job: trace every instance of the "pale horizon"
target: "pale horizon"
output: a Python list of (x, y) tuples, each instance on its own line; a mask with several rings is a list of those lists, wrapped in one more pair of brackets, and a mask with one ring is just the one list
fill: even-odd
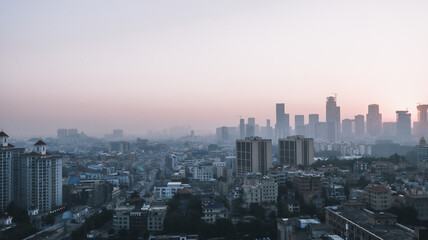
[(12, 138), (23, 136), (56, 136), (57, 128), (76, 128), (91, 136), (111, 133), (112, 129), (123, 129), (125, 135), (138, 135), (179, 125), (187, 125), (196, 130), (209, 130), (214, 133), (217, 126), (238, 126), (240, 117), (255, 117), (257, 124), (264, 126), (267, 118), (275, 126), (275, 103), (285, 103), (285, 111), (290, 114), (290, 124), (294, 127), (294, 115), (304, 114), (306, 124), (310, 113), (320, 114), (320, 121), (325, 121), (325, 97), (337, 94), (337, 103), (341, 108), (341, 120), (360, 114), (366, 115), (368, 104), (379, 104), (384, 122), (395, 121), (395, 111), (408, 109), (412, 116), (412, 122), (417, 120), (416, 104), (427, 104), (428, 56), (428, 1), (364, 1), (354, 2), (332, 1), (271, 1), (267, 2), (253, 1), (133, 1), (124, 3), (113, 1), (75, 1), (71, 2), (43, 1), (23, 3), (11, 1), (0, 3), (0, 56), (1, 110), (0, 127)]

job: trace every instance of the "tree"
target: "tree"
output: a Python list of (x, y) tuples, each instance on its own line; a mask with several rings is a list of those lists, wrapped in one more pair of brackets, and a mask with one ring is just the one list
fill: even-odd
[(55, 216), (52, 214), (48, 214), (50, 215), (47, 215), (45, 220), (47, 225), (53, 225), (55, 221)]
[(405, 224), (414, 225), (418, 223), (417, 214), (418, 216), (416, 209), (415, 209), (412, 207), (392, 207), (387, 211), (397, 215), (398, 219), (397, 219), (399, 223)]
[(13, 221), (16, 223), (19, 223), (26, 224), (30, 223), (30, 219), (26, 211), (18, 207), (14, 202), (10, 202), (10, 203), (6, 209), (6, 211), (8, 214), (8, 215), (13, 217)]
[(121, 229), (118, 231), (119, 239), (128, 239), (128, 235), (129, 235), (127, 230), (125, 229)]

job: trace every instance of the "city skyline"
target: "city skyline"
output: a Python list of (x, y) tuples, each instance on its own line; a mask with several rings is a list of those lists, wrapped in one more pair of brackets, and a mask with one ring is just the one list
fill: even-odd
[(0, 30), (3, 37), (0, 41), (0, 82), (5, 90), (1, 95), (2, 109), (1, 128), (15, 136), (55, 136), (57, 128), (78, 128), (91, 135), (103, 135), (117, 128), (124, 129), (126, 133), (145, 134), (149, 129), (160, 130), (178, 125), (190, 125), (193, 129), (214, 131), (217, 126), (238, 125), (239, 117), (255, 117), (256, 123), (262, 125), (268, 118), (275, 124), (275, 103), (285, 102), (285, 112), (290, 114), (290, 124), (294, 126), (294, 115), (320, 114), (320, 122), (325, 119), (325, 97), (338, 93), (337, 103), (341, 108), (341, 119), (352, 118), (358, 114), (367, 114), (367, 104), (378, 104), (384, 121), (395, 121), (396, 111), (408, 109), (412, 116), (412, 122), (416, 120), (418, 103), (428, 103), (428, 98), (423, 87), (428, 75), (425, 65), (428, 60), (428, 30), (426, 26), (428, 18), (424, 11), (428, 6), (427, 2), (420, 1), (404, 4), (400, 1), (364, 1), (357, 4), (334, 1), (295, 3), (276, 1), (266, 3), (242, 1), (191, 2), (187, 5), (174, 2), (137, 2), (127, 5), (109, 1), (94, 1), (77, 4), (45, 1), (49, 4), (4, 2), (0, 10)]

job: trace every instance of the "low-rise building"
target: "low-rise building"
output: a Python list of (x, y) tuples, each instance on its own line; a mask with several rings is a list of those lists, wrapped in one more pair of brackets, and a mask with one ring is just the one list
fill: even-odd
[(178, 192), (178, 190), (185, 188), (190, 188), (190, 185), (188, 184), (183, 184), (180, 182), (170, 182), (166, 184), (168, 185), (166, 186), (156, 186), (154, 187), (154, 191), (155, 199), (157, 200), (161, 200), (172, 199), (174, 195)]
[(366, 200), (367, 206), (375, 210), (379, 210), (379, 211), (388, 209), (390, 208), (392, 204), (392, 200), (391, 191), (390, 187), (381, 185), (370, 185), (365, 188), (366, 194)]
[(305, 204), (312, 205), (316, 205), (320, 207), (322, 207), (322, 201), (320, 205), (319, 202), (321, 199), (322, 191), (321, 176), (313, 174), (303, 174), (298, 176), (294, 177), (293, 185), (296, 189), (299, 196), (301, 198), (304, 200)]
[(150, 205), (145, 205), (140, 209), (135, 209), (131, 211), (129, 215), (130, 221), (130, 231), (142, 234), (148, 231), (148, 226), (147, 222), (148, 218), (148, 214), (150, 207)]
[(203, 163), (205, 164), (200, 164), (192, 168), (193, 178), (194, 179), (196, 179), (200, 181), (211, 181), (209, 180), (213, 179), (213, 168), (211, 164)]
[(397, 218), (394, 214), (381, 212), (377, 214), (366, 209), (356, 209), (348, 208), (346, 209), (342, 206), (330, 206), (325, 208), (326, 210), (326, 223), (333, 227), (336, 234), (344, 238), (349, 239), (376, 240), (408, 240), (417, 239), (414, 230), (405, 227), (401, 225), (397, 224)]
[(167, 211), (167, 206), (165, 205), (152, 205), (149, 209), (147, 221), (148, 231), (151, 232), (162, 231), (163, 229), (163, 224)]
[(199, 239), (198, 235), (191, 235), (181, 234), (179, 235), (165, 235), (151, 236), (150, 235), (149, 240), (197, 240)]
[(10, 216), (6, 213), (0, 213), (0, 226), (7, 226), (12, 225), (12, 221), (13, 217)]
[(244, 195), (244, 200), (248, 205), (252, 203), (259, 203), (257, 204), (266, 203), (276, 203), (278, 195), (278, 185), (273, 179), (266, 176), (263, 177), (260, 173), (248, 173), (245, 178), (244, 183), (242, 187)]
[(119, 206), (114, 210), (113, 219), (113, 227), (115, 231), (119, 231), (121, 229), (130, 230), (130, 213), (133, 209), (134, 211), (135, 206)]
[(337, 200), (342, 201), (346, 200), (345, 190), (343, 186), (339, 185), (332, 184), (328, 186), (325, 189), (327, 199), (332, 200)]
[(204, 214), (201, 219), (207, 223), (215, 223), (217, 219), (225, 219), (229, 218), (229, 212), (227, 208), (222, 204), (216, 201), (208, 201), (202, 203), (203, 214)]
[[(317, 219), (310, 218), (304, 217), (298, 218), (277, 218), (277, 240), (305, 240), (328, 239), (332, 239), (331, 237), (334, 235), (332, 227), (322, 223)], [(337, 236), (333, 239), (337, 240), (341, 240), (343, 239)]]
[(295, 214), (300, 212), (300, 203), (295, 199), (288, 199), (286, 200), (285, 201), (285, 205), (288, 212), (292, 214)]

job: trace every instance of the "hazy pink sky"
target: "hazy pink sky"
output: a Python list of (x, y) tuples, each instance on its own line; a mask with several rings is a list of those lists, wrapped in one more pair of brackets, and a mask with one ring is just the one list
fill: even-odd
[(144, 133), (150, 129), (161, 129), (176, 125), (190, 125), (194, 129), (208, 129), (214, 131), (215, 126), (238, 125), (238, 116), (256, 117), (256, 123), (263, 124), (268, 117), (275, 124), (275, 102), (286, 102), (286, 112), (290, 112), (293, 120), (295, 114), (319, 113), (321, 121), (325, 119), (325, 97), (337, 92), (343, 119), (367, 113), (367, 104), (378, 103), (385, 121), (395, 121), (395, 110), (408, 108), (412, 114), (412, 121), (416, 119), (416, 103), (428, 103), (428, 1), (248, 1), (98, 1), (1, 1), (0, 6), (0, 58), (1, 108), (0, 127), (10, 135), (56, 135), (56, 128), (77, 128), (91, 134), (107, 133), (116, 128), (122, 128), (127, 133)]

